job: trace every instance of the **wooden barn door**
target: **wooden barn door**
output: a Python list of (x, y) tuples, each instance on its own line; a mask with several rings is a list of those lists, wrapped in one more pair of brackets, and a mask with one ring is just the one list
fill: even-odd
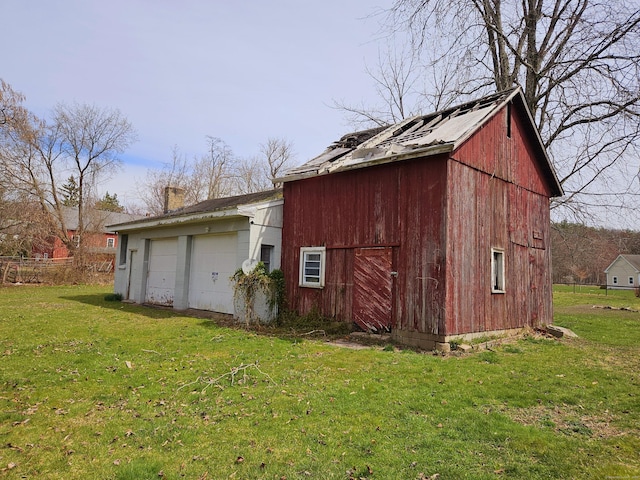
[(392, 248), (388, 247), (362, 248), (355, 249), (354, 270), (353, 315), (354, 321), (365, 330), (374, 332), (389, 331), (391, 327), (392, 297)]

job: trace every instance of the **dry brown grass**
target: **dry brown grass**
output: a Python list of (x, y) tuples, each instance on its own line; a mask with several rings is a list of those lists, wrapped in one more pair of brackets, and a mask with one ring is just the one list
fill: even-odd
[(554, 431), (570, 435), (586, 435), (592, 438), (609, 438), (640, 433), (640, 429), (633, 432), (623, 431), (612, 425), (618, 418), (605, 408), (599, 415), (586, 415), (580, 406), (559, 405), (553, 406), (539, 405), (534, 407), (520, 408), (512, 408), (504, 407), (503, 412), (514, 421), (526, 426), (533, 426), (539, 428), (552, 428)]

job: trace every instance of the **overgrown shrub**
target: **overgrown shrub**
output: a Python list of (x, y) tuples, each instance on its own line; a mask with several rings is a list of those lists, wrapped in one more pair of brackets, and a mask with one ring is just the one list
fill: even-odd
[(292, 311), (282, 311), (278, 316), (275, 324), (278, 328), (287, 330), (293, 333), (308, 333), (312, 331), (317, 331), (322, 332), (327, 335), (345, 335), (353, 331), (353, 324), (335, 319), (323, 316), (316, 307), (306, 314), (302, 315)]
[(233, 282), (234, 293), (234, 297), (242, 302), (244, 309), (246, 322), (249, 324), (259, 320), (259, 316), (255, 311), (255, 304), (257, 293), (264, 293), (266, 297), (269, 311), (271, 314), (276, 313), (282, 310), (285, 302), (284, 289), (284, 277), (282, 271), (277, 269), (267, 273), (264, 262), (258, 262), (255, 268), (250, 273), (245, 273), (242, 268), (238, 269), (231, 278)]

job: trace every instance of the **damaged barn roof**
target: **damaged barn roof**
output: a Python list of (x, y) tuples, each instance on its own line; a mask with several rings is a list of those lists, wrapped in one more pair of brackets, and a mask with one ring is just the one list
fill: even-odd
[(543, 168), (555, 194), (561, 195), (562, 190), (520, 88), (511, 89), (427, 115), (416, 116), (389, 127), (380, 127), (348, 134), (330, 146), (321, 154), (301, 166), (291, 169), (282, 177), (274, 181), (286, 182), (314, 176), (413, 158), (454, 151), (494, 115), (510, 102), (518, 102), (528, 117), (532, 138), (537, 140), (535, 147), (541, 157), (545, 160)]

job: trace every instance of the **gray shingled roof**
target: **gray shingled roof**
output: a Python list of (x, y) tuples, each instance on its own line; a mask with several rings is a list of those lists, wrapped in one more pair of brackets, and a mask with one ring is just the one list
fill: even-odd
[(220, 211), (260, 202), (282, 198), (282, 189), (274, 189), (265, 191), (229, 197), (210, 199), (160, 215), (151, 217), (144, 217), (134, 221), (116, 224), (111, 224), (110, 227), (116, 229), (120, 226), (130, 226), (139, 223), (144, 223), (165, 220), (178, 219), (196, 214)]
[[(85, 216), (83, 216), (85, 227), (94, 228), (105, 233), (113, 233), (113, 230), (109, 229), (108, 225), (133, 221), (144, 217), (143, 216), (124, 213), (99, 210), (87, 210)], [(62, 214), (67, 230), (77, 230), (79, 222), (78, 207), (62, 207)]]

